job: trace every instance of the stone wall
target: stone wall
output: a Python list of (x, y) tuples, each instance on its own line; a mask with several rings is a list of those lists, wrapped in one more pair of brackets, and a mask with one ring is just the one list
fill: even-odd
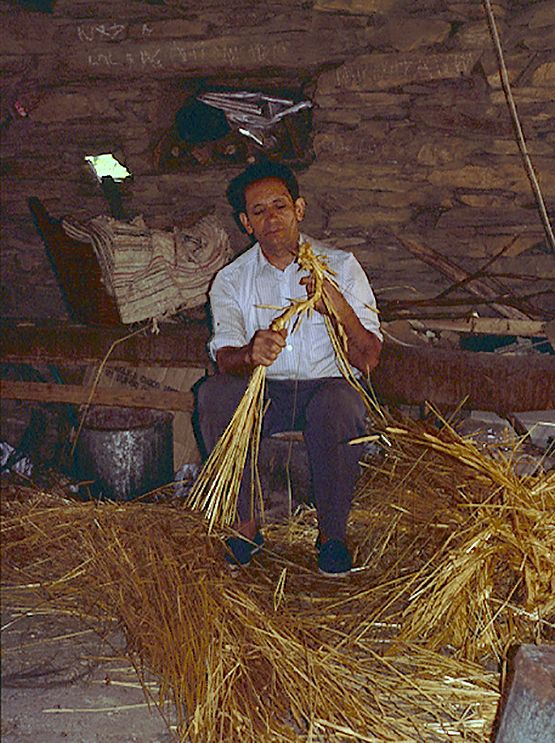
[[(451, 281), (413, 256), (395, 238), (409, 234), (473, 272), (502, 249), (506, 251), (492, 266), (517, 295), (547, 290), (555, 275), (555, 263), (520, 156), (482, 3), (424, 0), (273, 0), (264, 4), (243, 0), (170, 0), (166, 2), (57, 0), (52, 14), (24, 10), (15, 2), (0, 4), (2, 87), (2, 301), (7, 317), (66, 317), (58, 287), (27, 206), (28, 196), (38, 196), (53, 215), (85, 218), (109, 211), (107, 203), (84, 161), (84, 155), (114, 152), (134, 175), (122, 188), (127, 213), (144, 215), (149, 224), (165, 227), (188, 220), (192, 214), (213, 209), (225, 221), (237, 252), (246, 244), (232, 220), (224, 195), (226, 182), (239, 171), (237, 166), (221, 164), (162, 173), (153, 154), (156, 144), (172, 124), (176, 112), (197, 81), (234, 87), (294, 87), (307, 91), (314, 101), (312, 163), (298, 174), (309, 205), (305, 230), (356, 253), (381, 298), (432, 295), (446, 288)], [(516, 103), (531, 154), (551, 216), (555, 209), (555, 11), (553, 2), (498, 1), (494, 7)], [(541, 313), (553, 311), (553, 297), (543, 293), (535, 301)]]

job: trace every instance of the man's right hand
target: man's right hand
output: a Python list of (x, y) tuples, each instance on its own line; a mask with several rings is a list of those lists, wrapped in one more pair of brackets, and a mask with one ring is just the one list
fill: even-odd
[(261, 329), (256, 332), (247, 346), (247, 363), (254, 367), (261, 365), (266, 366), (273, 364), (282, 350), (286, 345), (287, 330), (275, 331), (269, 329), (265, 330)]

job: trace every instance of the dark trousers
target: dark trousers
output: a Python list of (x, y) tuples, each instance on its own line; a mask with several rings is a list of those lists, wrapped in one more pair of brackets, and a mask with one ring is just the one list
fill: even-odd
[[(359, 445), (349, 446), (348, 440), (365, 434), (365, 408), (359, 394), (342, 378), (331, 377), (312, 380), (267, 381), (266, 397), (269, 402), (263, 421), (262, 436), (269, 436), (277, 432), (291, 430), (303, 431), (310, 468), (312, 497), (317, 510), (319, 528), (329, 538), (343, 540), (354, 488), (359, 471), (358, 462), (363, 448)], [(230, 420), (246, 388), (248, 379), (221, 374), (206, 379), (197, 390), (198, 422), (206, 453), (211, 451)], [(238, 514), (240, 522), (253, 518), (250, 482), (247, 465), (239, 493)]]

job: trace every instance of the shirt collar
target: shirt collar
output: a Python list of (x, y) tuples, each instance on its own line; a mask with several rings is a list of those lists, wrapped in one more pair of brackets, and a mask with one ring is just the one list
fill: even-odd
[[(257, 275), (262, 276), (266, 273), (271, 275), (277, 273), (282, 276), (290, 267), (294, 265), (295, 261), (294, 261), (283, 271), (272, 265), (265, 256), (262, 250), (259, 241), (253, 246), (256, 250), (257, 262)], [(306, 239), (304, 235), (300, 234), (299, 239), (299, 246)], [(298, 266), (295, 268), (300, 270)]]

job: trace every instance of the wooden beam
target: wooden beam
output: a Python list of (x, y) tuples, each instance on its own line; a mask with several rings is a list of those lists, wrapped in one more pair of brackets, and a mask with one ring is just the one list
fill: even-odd
[[(501, 412), (552, 408), (555, 397), (555, 356), (546, 354), (510, 355), (441, 349), (428, 346), (413, 348), (398, 345), (388, 339), (384, 345), (379, 365), (372, 375), (380, 394), (387, 402), (415, 404), (428, 400), (439, 405), (456, 406), (466, 397), (470, 407)], [(12, 326), (4, 324), (1, 359), (5, 363), (23, 363), (32, 364), (101, 362), (114, 337), (123, 337), (128, 330), (59, 324), (47, 326)], [(205, 345), (210, 333), (205, 325), (183, 326), (176, 324), (162, 327), (158, 336), (146, 332), (118, 345), (109, 360), (134, 366), (202, 367), (209, 363)], [(137, 404), (143, 407), (155, 407), (155, 397), (169, 393), (132, 391), (144, 395)], [(52, 386), (59, 402), (85, 403), (89, 393), (80, 391), (78, 399), (60, 399), (62, 385)], [(112, 397), (102, 403), (98, 388), (94, 402), (99, 404), (130, 405), (128, 393), (125, 403)], [(38, 399), (29, 397), (30, 383), (20, 383), (19, 394), (12, 393), (15, 399)], [(122, 392), (111, 389), (105, 393), (115, 395)]]
[(50, 363), (87, 365), (102, 362), (108, 355), (108, 363), (126, 364), (132, 366), (193, 367), (206, 368), (210, 363), (206, 347), (209, 336), (209, 330), (206, 323), (197, 322), (188, 324), (165, 324), (160, 327), (160, 334), (153, 334), (148, 326), (138, 334), (132, 335), (133, 329), (123, 326), (91, 326), (68, 323), (17, 323), (3, 322), (0, 328), (2, 338), (1, 361), (7, 363), (46, 364)]
[(493, 410), (502, 415), (516, 411), (552, 409), (555, 398), (555, 356), (543, 353), (529, 354), (501, 354), (456, 350), (426, 346), (406, 347), (385, 341), (379, 365), (372, 373), (372, 379), (379, 394), (385, 401), (400, 404), (416, 405), (426, 400), (439, 406), (456, 407), (466, 399), (466, 407), (478, 410)]
[(78, 385), (70, 385), (43, 383), (35, 383), (1, 380), (0, 385), (0, 397), (10, 399), (44, 402), (69, 403), (79, 405), (89, 402), (94, 405), (133, 407), (163, 410), (192, 412), (194, 401), (193, 392), (185, 392), (150, 390), (120, 389), (97, 387), (92, 395), (92, 388)]
[(59, 220), (53, 219), (37, 197), (31, 197), (28, 203), (58, 278), (63, 296), (70, 316), (82, 322), (96, 322), (108, 325), (118, 325), (120, 318), (115, 299), (109, 295), (103, 283), (101, 269), (92, 244), (69, 237), (65, 232)]
[(546, 337), (545, 322), (532, 320), (521, 320), (505, 318), (471, 317), (472, 318), (448, 319), (441, 319), (409, 320), (410, 325), (416, 329), (424, 330), (428, 329), (435, 330), (448, 330), (465, 333), (480, 334)]
[[(464, 281), (470, 277), (469, 273), (430, 247), (405, 236), (400, 237), (397, 233), (395, 236), (399, 243), (413, 255), (434, 268), (452, 280), (458, 283)], [(464, 289), (470, 293), (485, 300), (490, 300), (500, 296), (501, 291), (499, 286), (495, 285), (494, 279), (484, 278), (475, 278), (464, 285)], [(513, 307), (497, 303), (490, 305), (501, 315), (508, 318), (525, 320), (529, 319), (528, 315)]]

